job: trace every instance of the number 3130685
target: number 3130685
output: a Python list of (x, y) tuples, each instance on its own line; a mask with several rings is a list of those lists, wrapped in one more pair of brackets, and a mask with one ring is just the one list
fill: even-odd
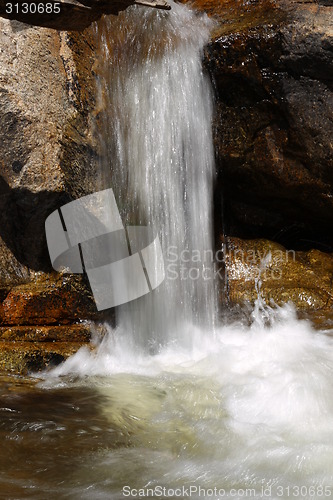
[(9, 14), (15, 13), (18, 14), (57, 14), (61, 12), (61, 6), (60, 2), (50, 3), (52, 2), (46, 3), (12, 3), (8, 2), (6, 5), (6, 13)]

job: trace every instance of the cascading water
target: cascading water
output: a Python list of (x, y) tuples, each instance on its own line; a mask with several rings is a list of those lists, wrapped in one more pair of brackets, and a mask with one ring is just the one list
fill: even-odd
[[(108, 499), (139, 498), (224, 498), (315, 499), (333, 497), (333, 339), (324, 332), (315, 332), (310, 323), (298, 320), (292, 305), (272, 309), (259, 300), (252, 314), (252, 324), (238, 322), (221, 327), (214, 326), (215, 300), (214, 287), (210, 280), (167, 280), (157, 292), (121, 308), (117, 329), (109, 333), (95, 351), (84, 348), (60, 366), (45, 375), (45, 380), (24, 395), (20, 385), (14, 397), (5, 395), (1, 432), (6, 442), (0, 461), (0, 487), (6, 498), (24, 498), (37, 492), (34, 498)], [(174, 5), (171, 12), (150, 12), (133, 8), (103, 28), (102, 38), (104, 65), (100, 85), (100, 99), (108, 114), (104, 115), (104, 187), (114, 187), (124, 221), (129, 225), (150, 223), (160, 235), (167, 262), (168, 246), (175, 253), (186, 250), (186, 260), (192, 251), (204, 252), (211, 248), (211, 192), (213, 169), (210, 125), (211, 117), (211, 98), (209, 85), (201, 71), (200, 52), (208, 34), (208, 21), (194, 15), (187, 7)], [(22, 440), (29, 459), (17, 473), (18, 437)], [(144, 347), (152, 342), (154, 346), (154, 357)]]
[[(116, 193), (123, 217), (127, 224), (149, 224), (159, 236), (164, 251), (166, 278), (164, 283), (150, 295), (119, 308), (119, 326), (126, 337), (128, 348), (133, 340), (136, 350), (140, 345), (145, 350), (176, 340), (189, 347), (193, 324), (213, 329), (216, 310), (212, 272), (212, 190), (214, 167), (211, 126), (212, 114), (212, 97), (209, 79), (203, 75), (201, 60), (202, 50), (209, 37), (210, 25), (208, 18), (198, 17), (188, 8), (172, 3), (172, 13), (133, 9), (115, 21), (105, 23), (102, 35), (101, 59), (103, 76), (100, 80), (100, 94), (105, 108), (103, 134), (106, 178)], [(208, 253), (211, 258), (203, 262)], [(198, 257), (193, 261), (194, 254)]]

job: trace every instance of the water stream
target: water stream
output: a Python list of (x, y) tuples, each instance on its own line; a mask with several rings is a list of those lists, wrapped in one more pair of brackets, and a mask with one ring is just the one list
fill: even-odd
[(292, 305), (272, 309), (258, 297), (255, 310), (247, 320), (217, 322), (216, 282), (202, 278), (202, 269), (210, 270), (211, 258), (190, 259), (195, 255), (212, 255), (212, 191), (214, 168), (211, 128), (212, 98), (210, 85), (201, 68), (201, 52), (209, 35), (210, 23), (184, 6), (174, 4), (171, 13), (132, 8), (100, 26), (97, 34), (101, 41), (101, 60), (99, 89), (103, 127), (103, 183), (114, 188), (123, 219), (127, 225), (146, 224), (153, 226), (160, 236), (167, 267), (177, 255), (177, 266), (182, 263), (185, 274), (191, 268), (199, 270), (199, 279), (166, 279), (161, 287), (147, 296), (119, 309), (116, 329), (106, 324), (107, 334), (94, 350), (85, 347), (63, 364), (39, 379), (2, 381), (0, 432), (4, 446), (0, 466), (0, 498), (30, 498), (109, 499), (138, 498), (272, 498), (331, 498), (333, 494), (333, 340), (326, 331), (316, 331), (308, 321), (298, 319)]
[[(172, 3), (172, 12), (130, 9), (116, 20), (109, 20), (96, 31), (100, 44), (99, 91), (104, 123), (101, 139), (104, 153), (104, 181), (114, 189), (125, 223), (151, 226), (159, 236), (164, 254), (166, 278), (163, 284), (150, 295), (118, 309), (118, 322), (127, 340), (128, 347), (157, 350), (160, 345), (176, 341), (191, 346), (190, 326), (199, 324), (212, 330), (215, 322), (216, 308), (213, 279), (203, 279), (212, 276), (213, 227), (212, 222), (212, 196), (214, 169), (214, 155), (212, 139), (212, 94), (210, 81), (203, 73), (201, 61), (202, 51), (209, 38), (211, 23), (207, 17), (199, 17), (187, 7)], [(210, 251), (210, 259), (204, 259), (204, 254)], [(195, 251), (198, 260), (192, 260)]]

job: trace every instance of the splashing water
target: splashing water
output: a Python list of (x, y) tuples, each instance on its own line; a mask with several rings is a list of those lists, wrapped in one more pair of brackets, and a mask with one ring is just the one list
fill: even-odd
[[(249, 325), (240, 322), (218, 327), (215, 323), (216, 304), (213, 284), (197, 280), (167, 280), (158, 293), (121, 308), (117, 329), (108, 328), (108, 333), (94, 352), (86, 347), (48, 374), (43, 389), (90, 387), (103, 397), (102, 412), (112, 430), (119, 429), (127, 444), (116, 449), (105, 449), (89, 456), (89, 464), (82, 463), (75, 476), (81, 492), (69, 488), (72, 498), (123, 498), (122, 488), (163, 487), (173, 489), (194, 486), (204, 488), (200, 494), (193, 490), (192, 498), (319, 498), (333, 496), (333, 339), (323, 332), (315, 332), (309, 322), (298, 320), (293, 305), (271, 308), (258, 299)], [(212, 244), (211, 213), (213, 158), (211, 135), (211, 90), (201, 70), (200, 54), (209, 32), (209, 21), (198, 17), (186, 7), (175, 4), (171, 13), (130, 10), (103, 28), (102, 37), (105, 65), (99, 91), (108, 111), (104, 118), (107, 136), (104, 142), (106, 163), (112, 164), (112, 184), (116, 189), (126, 223), (152, 224), (159, 233), (165, 253), (170, 246), (189, 251), (210, 249)], [(143, 347), (150, 342), (164, 345), (151, 356)], [(148, 498), (162, 498), (156, 490)], [(220, 494), (210, 493), (216, 487)]]
[[(302, 486), (302, 498), (320, 499), (322, 490), (330, 497), (333, 493), (333, 339), (322, 332), (315, 332), (309, 322), (299, 320), (292, 305), (273, 309), (260, 303), (253, 315), (251, 326), (235, 323), (217, 329), (215, 337), (198, 328), (192, 332), (194, 337), (192, 351), (170, 345), (154, 356), (135, 356), (116, 332), (104, 341), (93, 356), (86, 347), (49, 375), (43, 386), (48, 389), (90, 387), (103, 397), (102, 411), (111, 429), (120, 428), (124, 434), (130, 436), (130, 444), (117, 450), (108, 450), (91, 458), (94, 473), (89, 473), (86, 467), (79, 473), (81, 484), (93, 484), (94, 498), (105, 498), (106, 492), (113, 498), (121, 498), (124, 485), (138, 488), (163, 486), (172, 490), (178, 487), (200, 487), (207, 490), (199, 493), (193, 489), (192, 498), (263, 498), (263, 487), (268, 498), (290, 498)], [(158, 489), (148, 497), (159, 498)], [(221, 490), (219, 494), (212, 495), (213, 488)]]

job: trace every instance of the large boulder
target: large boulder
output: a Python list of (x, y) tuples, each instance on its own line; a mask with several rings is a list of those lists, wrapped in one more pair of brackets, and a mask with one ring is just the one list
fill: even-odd
[(333, 123), (332, 119), (333, 99), (333, 7), (330, 1), (296, 1), (258, 2), (197, 0), (193, 3), (217, 19), (213, 39), (206, 49), (205, 63), (213, 78), (216, 92), (215, 137), (218, 175), (216, 193), (217, 221), (220, 226), (222, 209), (226, 232), (231, 235), (250, 238), (264, 237), (278, 241), (290, 248), (307, 249), (315, 247), (325, 251), (333, 251)]
[(98, 142), (94, 134), (92, 117), (95, 104), (95, 83), (93, 75), (94, 51), (94, 36), (88, 31), (79, 35), (27, 26), (15, 21), (0, 20), (0, 140), (2, 147), (0, 158), (0, 282), (12, 282), (32, 280), (31, 271), (49, 271), (50, 267), (45, 238), (45, 219), (54, 210), (71, 199), (94, 191), (98, 185)]
[(216, 21), (211, 40), (205, 51), (205, 66), (213, 78), (216, 101), (214, 127), (217, 168), (217, 180), (215, 196), (215, 221), (217, 236), (224, 230), (225, 260), (226, 288), (221, 288), (222, 302), (232, 304), (253, 303), (258, 298), (259, 284), (261, 297), (268, 303), (272, 301), (280, 305), (291, 300), (301, 312), (321, 315), (321, 324), (331, 317), (333, 309), (333, 257), (330, 253), (333, 249), (333, 120), (333, 4), (329, 1), (275, 1), (247, 2), (240, 0), (195, 0), (194, 6), (205, 11)]

